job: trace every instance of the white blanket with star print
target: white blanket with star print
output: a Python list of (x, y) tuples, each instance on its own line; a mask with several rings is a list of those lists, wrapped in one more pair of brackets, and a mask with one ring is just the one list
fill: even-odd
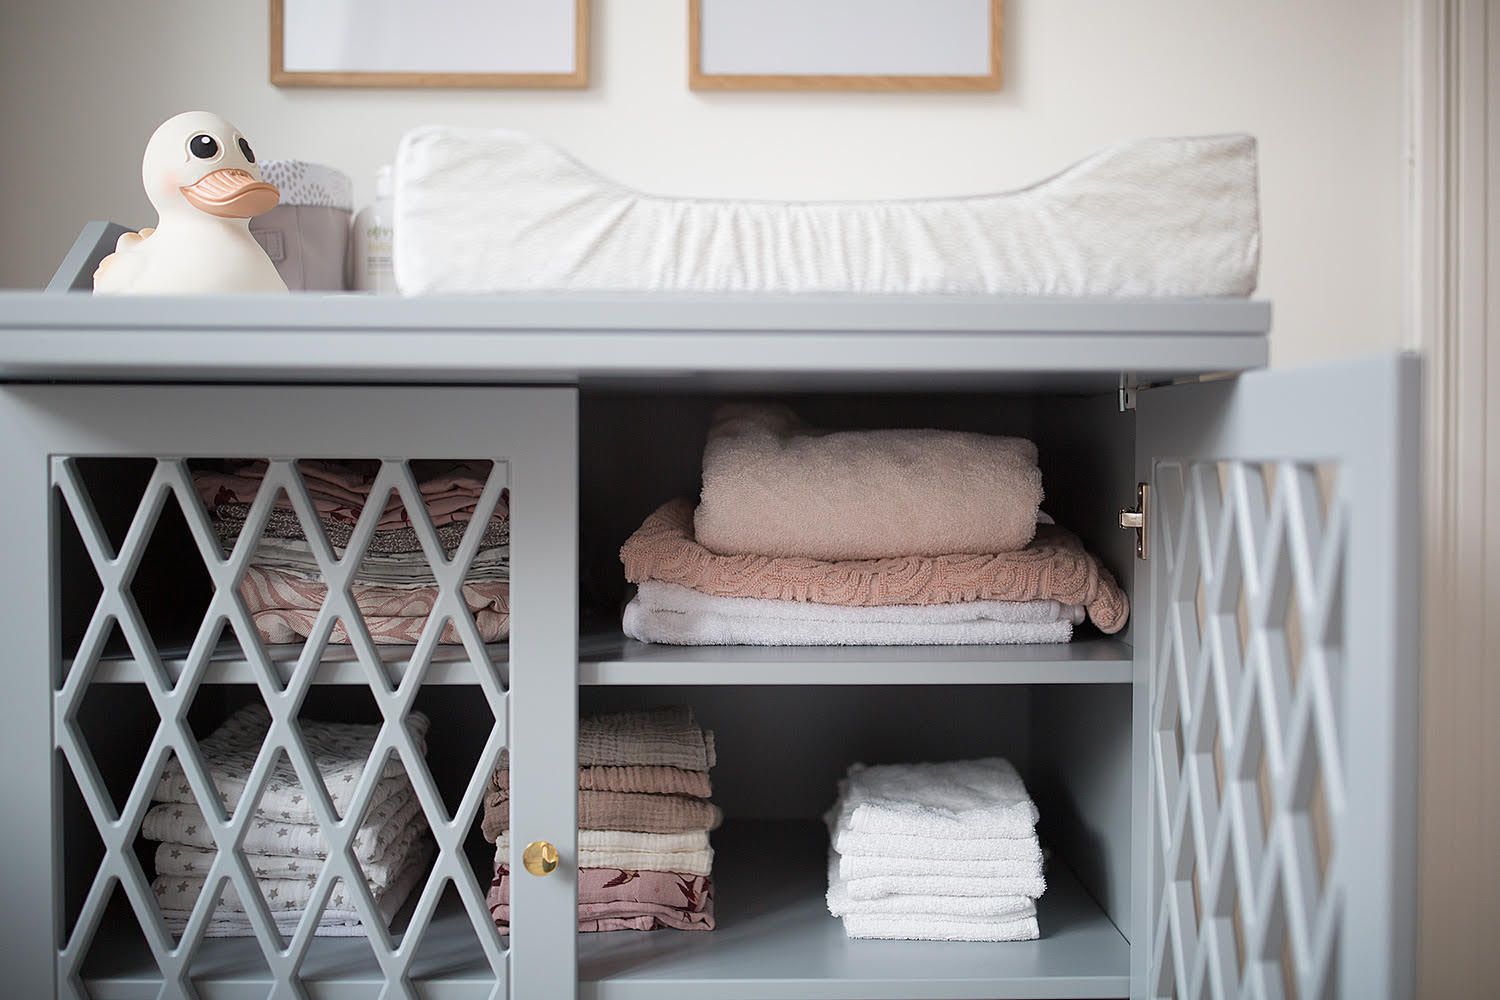
[[(303, 720), (298, 723), (304, 743), (340, 816), (346, 815), (376, 739), (380, 726)], [(263, 705), (251, 705), (239, 710), (199, 745), (200, 755), (226, 810), (236, 809), (270, 726), (270, 715)], [(289, 758), (281, 752), (256, 805), (257, 814), (267, 819), (308, 824), (317, 822), (307, 794)], [(169, 759), (153, 793), (154, 802), (197, 804), (180, 762), (173, 756)], [(406, 784), (404, 767), (396, 754), (387, 756), (382, 773), (384, 779), (400, 778), (399, 783), (377, 782), (370, 804)], [(406, 721), (418, 753), (424, 754), (429, 721), (423, 713), (412, 713)]]
[[(362, 863), (369, 864), (383, 859), (409, 828), (426, 829), (427, 824), (415, 794), (406, 777), (382, 780), (394, 785), (365, 816), (352, 842), (355, 857)], [(318, 825), (273, 820), (257, 815), (250, 822), (243, 845), (246, 856), (318, 861), (327, 856), (327, 844)], [(142, 823), (142, 835), (149, 840), (159, 841), (166, 845), (185, 847), (211, 852), (217, 847), (198, 807), (182, 803), (163, 803), (148, 811)]]
[[(416, 839), (411, 853), (390, 886), (370, 886), (380, 918), (387, 928), (410, 895), (423, 884), (433, 852), (431, 842), (425, 836)], [(278, 933), (288, 937), (297, 929), (310, 901), (315, 881), (311, 879), (257, 879), (258, 887), (265, 898)], [(169, 932), (180, 936), (204, 887), (203, 879), (177, 876), (159, 876), (151, 885)], [(314, 931), (315, 936), (359, 936), (365, 933), (360, 916), (344, 884), (335, 884)], [(205, 930), (205, 937), (240, 937), (254, 934), (238, 895), (231, 885), (221, 882), (222, 889)]]
[[(416, 841), (427, 832), (426, 822), (407, 827), (390, 849), (382, 857), (370, 862), (360, 861), (360, 868), (372, 890), (384, 891), (396, 882), (416, 847)], [(175, 844), (159, 844), (154, 861), (158, 877), (166, 879), (178, 878), (203, 879), (216, 859), (216, 851)], [(246, 855), (245, 859), (253, 877), (266, 883), (282, 880), (305, 881), (316, 877), (323, 867), (325, 860), (316, 858), (299, 858), (271, 855)]]

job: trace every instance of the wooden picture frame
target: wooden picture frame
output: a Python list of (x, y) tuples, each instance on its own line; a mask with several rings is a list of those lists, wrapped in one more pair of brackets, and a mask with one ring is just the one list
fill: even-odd
[[(912, 74), (793, 72), (711, 72), (703, 69), (705, 16), (704, 5), (724, 0), (689, 0), (689, 86), (696, 91), (995, 91), (1002, 87), (1003, 39), (1003, 0), (987, 0), (988, 25), (986, 34), (989, 44), (986, 72), (978, 73), (932, 73)], [(920, 2), (928, 13), (940, 0), (909, 0), (914, 6)]]
[(583, 88), (589, 85), (590, 0), (571, 0), (574, 6), (573, 69), (565, 72), (451, 72), (439, 70), (424, 71), (288, 70), (285, 63), (287, 32), (286, 7), (288, 0), (270, 0), (270, 78), (273, 85), (287, 87), (482, 88)]

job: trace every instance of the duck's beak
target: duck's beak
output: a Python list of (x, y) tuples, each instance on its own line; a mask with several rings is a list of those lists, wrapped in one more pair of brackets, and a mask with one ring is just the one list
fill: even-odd
[(223, 168), (210, 173), (193, 184), (182, 187), (181, 192), (190, 204), (202, 211), (223, 218), (245, 219), (259, 215), (276, 206), (279, 201), (279, 192), (273, 185), (257, 180), (247, 171), (234, 168)]

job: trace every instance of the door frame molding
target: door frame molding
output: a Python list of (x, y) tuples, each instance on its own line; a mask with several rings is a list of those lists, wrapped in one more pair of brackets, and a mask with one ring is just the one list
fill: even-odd
[(1500, 792), (1476, 776), (1500, 770), (1500, 745), (1487, 733), (1500, 704), (1500, 684), (1488, 670), (1500, 632), (1492, 607), (1500, 590), (1500, 569), (1486, 562), (1500, 537), (1500, 406), (1487, 406), (1488, 386), (1500, 384), (1500, 293), (1500, 239), (1493, 199), (1500, 198), (1500, 184), (1493, 181), (1500, 159), (1500, 4), (1490, 0), (1408, 0), (1406, 86), (1408, 133), (1407, 346), (1424, 352), (1424, 637), (1421, 686), (1418, 996), (1478, 995), (1482, 984), (1500, 980), (1500, 957), (1487, 932), (1500, 912), (1500, 884), (1492, 846), (1500, 835)]

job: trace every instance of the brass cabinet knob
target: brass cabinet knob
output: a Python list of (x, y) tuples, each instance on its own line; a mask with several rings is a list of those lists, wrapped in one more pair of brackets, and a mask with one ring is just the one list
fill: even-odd
[(528, 844), (523, 853), (523, 864), (528, 872), (536, 876), (545, 876), (551, 873), (557, 868), (559, 861), (559, 854), (554, 845), (546, 841), (536, 841)]

